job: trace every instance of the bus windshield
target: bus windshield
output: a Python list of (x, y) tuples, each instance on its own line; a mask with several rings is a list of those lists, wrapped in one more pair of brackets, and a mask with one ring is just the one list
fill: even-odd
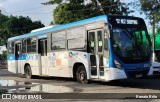
[(118, 28), (113, 28), (112, 38), (113, 50), (116, 55), (122, 60), (125, 62), (131, 61), (132, 59), (132, 62), (135, 58), (136, 62), (138, 59), (140, 62), (144, 60), (145, 60), (145, 58), (149, 56), (150, 52), (150, 41), (147, 35), (147, 31), (145, 29), (139, 28), (129, 28), (123, 27), (125, 28), (116, 27)]

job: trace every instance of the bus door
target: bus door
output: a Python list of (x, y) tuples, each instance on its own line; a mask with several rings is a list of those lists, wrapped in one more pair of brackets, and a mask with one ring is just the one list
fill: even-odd
[(47, 62), (47, 39), (42, 39), (40, 40), (39, 41), (39, 52), (41, 55), (41, 65), (42, 71), (41, 69), (42, 73), (41, 71), (42, 75), (48, 75), (48, 71)]
[(90, 68), (91, 78), (100, 78), (104, 76), (104, 72), (103, 61), (103, 42), (102, 38), (103, 40), (102, 32), (103, 34), (102, 29), (95, 29), (97, 30), (92, 30), (88, 31), (88, 50), (90, 54)]
[(15, 43), (15, 54), (16, 68), (16, 73), (21, 73), (21, 55), (20, 57), (21, 53), (21, 47), (22, 47), (21, 43)]

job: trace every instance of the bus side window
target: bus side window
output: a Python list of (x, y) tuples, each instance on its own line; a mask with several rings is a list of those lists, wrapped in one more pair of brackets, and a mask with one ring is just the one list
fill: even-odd
[(109, 51), (108, 38), (108, 34), (106, 33), (108, 33), (106, 29), (104, 32), (104, 57), (109, 58)]
[(98, 35), (98, 52), (102, 52), (102, 44), (103, 46), (102, 39), (102, 31), (100, 29), (97, 33)]
[(15, 44), (15, 54), (16, 58), (20, 57), (21, 51), (21, 44)]
[(88, 49), (89, 53), (95, 53), (95, 47), (96, 49), (95, 40), (95, 32), (89, 32), (88, 42), (89, 44), (89, 48)]
[(8, 42), (8, 53), (10, 54), (14, 54), (14, 42), (10, 42), (9, 44)]
[(61, 32), (52, 33), (51, 36), (51, 50), (61, 50), (66, 49), (66, 32), (64, 31), (59, 31)]
[(37, 38), (35, 37), (30, 37), (32, 38), (28, 38), (26, 39), (27, 45), (26, 43), (27, 49), (27, 53), (35, 53), (37, 50), (36, 41), (37, 43)]
[(45, 51), (43, 50), (45, 50), (44, 47), (44, 40), (40, 40), (40, 47), (39, 45), (40, 49), (41, 56), (44, 56)]
[(26, 53), (26, 49), (27, 41), (28, 40), (24, 39), (22, 41), (22, 53)]
[(105, 29), (104, 34), (104, 49), (107, 50), (108, 50), (108, 42), (107, 31)]

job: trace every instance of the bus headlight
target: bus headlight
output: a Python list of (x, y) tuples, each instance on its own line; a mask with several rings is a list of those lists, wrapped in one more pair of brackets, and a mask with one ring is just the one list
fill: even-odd
[(144, 67), (151, 67), (151, 64), (144, 64)]
[(152, 61), (150, 64), (150, 68), (152, 65)]
[(114, 59), (114, 62), (117, 68), (122, 68), (122, 66), (118, 61)]

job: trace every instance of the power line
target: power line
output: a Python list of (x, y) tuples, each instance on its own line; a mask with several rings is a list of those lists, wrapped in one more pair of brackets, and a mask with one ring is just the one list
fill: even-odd
[[(36, 12), (32, 13), (34, 12), (30, 13), (26, 13), (16, 12), (5, 12), (3, 13), (12, 14), (53, 14), (53, 12), (46, 12), (42, 13)], [(84, 11), (91, 10), (91, 8), (86, 8), (88, 9), (75, 10), (68, 10), (71, 11), (78, 11), (76, 12)], [(105, 6), (102, 8), (114, 7), (116, 5), (112, 5), (110, 6)]]
[[(28, 11), (36, 9), (45, 7), (44, 5), (43, 7), (41, 6), (39, 7), (37, 7), (24, 10), (12, 12), (6, 12), (4, 13), (13, 14), (52, 14), (54, 12), (47, 12), (41, 13), (43, 12), (37, 12), (25, 13), (25, 11)], [(87, 9), (73, 10), (69, 10), (72, 11), (82, 11), (91, 10), (91, 8), (87, 8)], [(112, 5), (108, 6), (103, 6), (103, 8), (111, 7), (115, 7), (117, 5)], [(106, 1), (101, 2), (104, 3)], [(99, 4), (99, 3), (98, 2), (98, 4)], [(101, 7), (102, 7), (102, 6), (101, 5)]]
[[(19, 13), (24, 11), (25, 10), (21, 11), (18, 11), (17, 14), (51, 14), (53, 12), (43, 13)], [(0, 29), (1, 30), (11, 30), (22, 29), (26, 28), (24, 29), (36, 26), (39, 26), (37, 25), (32, 25), (34, 26), (23, 27), (19, 28), (7, 29)], [(91, 10), (91, 8), (86, 8), (88, 9), (75, 10), (69, 10), (72, 11), (78, 11)], [(26, 9), (26, 12), (28, 10), (32, 10), (38, 8), (42, 8), (40, 7), (36, 7), (34, 8)], [(111, 5), (109, 6), (104, 6), (104, 8), (117, 6), (115, 5)], [(88, 15), (93, 15), (101, 11), (99, 11), (95, 12)], [(5, 12), (8, 13), (12, 13), (13, 15), (13, 12)], [(103, 2), (102, 1), (102, 3), (103, 3)]]
[(101, 7), (100, 8), (100, 11), (105, 15), (104, 9), (103, 8), (100, 2), (98, 1), (100, 0), (96, 0), (97, 4), (97, 6)]
[(1, 30), (13, 30), (24, 29), (33, 27), (38, 26), (40, 25), (33, 25), (31, 26), (18, 28), (8, 29), (0, 29)]
[[(37, 7), (31, 8), (24, 10), (17, 11), (13, 12), (6, 12), (4, 13), (11, 14), (53, 14), (53, 12), (47, 12), (41, 13), (43, 12), (37, 12), (25, 13), (25, 11), (29, 11), (41, 8), (46, 7), (48, 6), (39, 6)], [(94, 0), (97, 2), (98, 6), (100, 6), (100, 10), (104, 11), (102, 10), (102, 6), (101, 4), (103, 3), (107, 2), (105, 1), (101, 2), (101, 3), (100, 5), (100, 3), (98, 0)], [(89, 10), (92, 8), (87, 8), (87, 9), (73, 10), (69, 10), (72, 11), (82, 11)], [(117, 6), (115, 5), (112, 5), (108, 6), (103, 6), (103, 8), (112, 7)], [(104, 12), (103, 13), (104, 15)]]
[[(32, 25), (34, 26), (23, 27), (19, 28), (7, 29), (0, 29), (1, 30), (13, 30), (24, 29), (36, 26), (39, 26), (37, 25)], [(97, 13), (101, 11), (97, 11), (92, 13), (91, 13), (85, 17), (96, 14)], [(87, 10), (91, 10), (89, 9), (83, 9), (81, 10), (70, 10), (73, 11), (78, 11)], [(105, 7), (105, 8), (108, 7), (110, 6), (106, 6)], [(111, 6), (115, 6), (116, 5), (111, 5)]]
[(45, 6), (38, 6), (40, 7), (36, 7), (23, 10), (17, 11), (13, 11), (16, 12), (23, 12), (32, 10), (42, 8), (47, 7)]
[[(6, 30), (10, 31), (14, 30), (25, 29), (37, 26), (40, 26), (38, 25), (33, 25), (31, 26), (18, 28), (8, 29), (0, 29), (1, 30)], [(97, 13), (101, 11), (95, 11), (97, 12), (90, 13), (89, 16), (92, 15), (96, 14)], [(86, 17), (87, 17), (87, 16), (86, 15)]]
[(27, 13), (15, 12), (5, 12), (3, 13), (12, 14), (50, 14), (54, 12), (47, 12), (41, 13), (43, 12), (37, 12)]
[(43, 12), (37, 13), (38, 12), (34, 13), (26, 13), (26, 11), (36, 10), (37, 9), (46, 7), (48, 6), (38, 6), (40, 7), (36, 7), (23, 10), (11, 12), (6, 12), (5, 10), (5, 13), (12, 14), (49, 14), (53, 12), (49, 12), (41, 13)]

